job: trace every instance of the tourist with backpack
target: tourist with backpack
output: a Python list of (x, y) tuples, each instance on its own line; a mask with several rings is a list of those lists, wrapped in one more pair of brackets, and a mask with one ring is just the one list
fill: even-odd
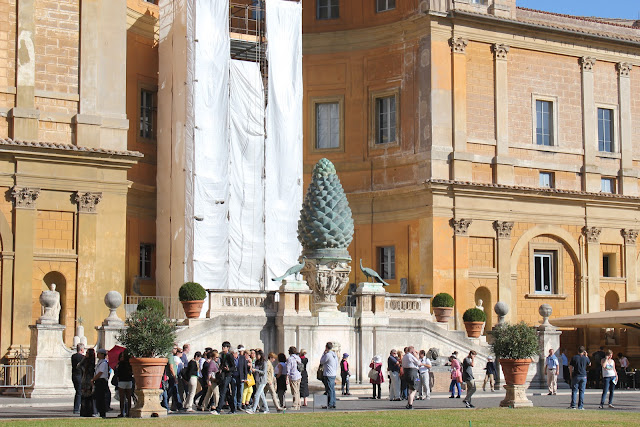
[(292, 410), (300, 410), (301, 405), (300, 392), (301, 372), (304, 368), (296, 347), (295, 346), (291, 346), (288, 351), (290, 355), (286, 363), (287, 375), (293, 399)]

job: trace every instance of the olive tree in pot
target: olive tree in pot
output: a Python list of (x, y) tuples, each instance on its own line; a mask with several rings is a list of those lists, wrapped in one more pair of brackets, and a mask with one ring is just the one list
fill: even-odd
[(132, 357), (130, 361), (136, 383), (136, 394), (138, 398), (138, 404), (131, 411), (131, 416), (140, 418), (147, 417), (166, 416), (166, 410), (159, 405), (159, 397), (162, 392), (160, 388), (161, 379), (170, 354), (176, 339), (176, 325), (166, 317), (162, 311), (155, 308), (148, 307), (133, 313), (126, 319), (124, 328), (117, 337), (118, 341), (128, 350)]
[(186, 282), (179, 288), (179, 300), (181, 301), (186, 317), (190, 319), (199, 317), (201, 312), (204, 301), (206, 297), (206, 291), (199, 283), (191, 282)]
[(448, 322), (452, 314), (455, 302), (453, 297), (447, 293), (439, 293), (434, 296), (432, 301), (433, 311), (437, 322), (446, 323)]
[(492, 350), (501, 365), (505, 381), (507, 385), (521, 385), (525, 384), (529, 366), (532, 361), (531, 357), (538, 354), (538, 337), (536, 331), (524, 322), (514, 324), (507, 323), (495, 328), (492, 332), (493, 337)]
[(470, 308), (465, 311), (463, 315), (463, 319), (467, 333), (469, 338), (477, 338), (481, 335), (484, 323), (486, 322), (486, 315), (484, 311), (480, 309), (476, 308)]

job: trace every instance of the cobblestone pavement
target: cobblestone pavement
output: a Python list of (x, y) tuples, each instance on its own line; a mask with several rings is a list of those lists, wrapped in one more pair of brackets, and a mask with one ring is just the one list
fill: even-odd
[[(0, 397), (0, 419), (17, 418), (51, 418), (74, 417), (70, 400), (52, 399), (26, 399), (10, 397)], [(407, 401), (392, 402), (387, 399), (373, 400), (364, 394), (367, 390), (361, 389), (351, 396), (338, 396), (337, 410), (347, 411), (393, 410), (404, 409)], [(559, 390), (557, 396), (546, 396), (546, 390), (530, 390), (528, 396), (533, 402), (535, 407), (558, 408), (568, 408), (570, 401), (570, 390)], [(458, 408), (462, 410), (473, 410), (464, 408), (463, 399), (450, 399), (446, 393), (433, 393), (431, 400), (419, 400), (414, 403), (414, 410), (427, 410), (451, 408)], [(640, 412), (640, 391), (626, 390), (616, 390), (614, 401), (615, 409), (603, 409), (611, 411), (631, 411)], [(472, 403), (478, 408), (490, 408), (497, 407), (504, 396), (504, 392), (478, 392), (473, 396)], [(597, 390), (587, 390), (585, 394), (585, 410), (598, 410), (601, 391)], [(303, 408), (301, 412), (326, 411), (320, 408), (326, 403), (326, 397), (319, 393), (309, 398), (308, 407)], [(117, 417), (118, 400), (113, 399), (112, 406), (115, 410), (108, 413), (108, 417)], [(184, 413), (177, 413), (169, 416), (174, 417), (190, 416)], [(205, 414), (200, 411), (194, 414)], [(292, 403), (288, 400), (288, 407)]]

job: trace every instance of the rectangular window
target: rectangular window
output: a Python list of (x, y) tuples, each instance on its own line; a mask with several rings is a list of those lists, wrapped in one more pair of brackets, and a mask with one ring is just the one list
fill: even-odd
[(607, 254), (603, 255), (603, 260), (602, 277), (612, 277), (611, 271), (610, 268), (610, 261), (611, 259), (610, 254)]
[(550, 101), (536, 100), (536, 139), (537, 145), (550, 146), (554, 145), (553, 134), (553, 103)]
[(153, 245), (149, 244), (140, 244), (139, 274), (139, 277), (144, 278), (152, 278), (152, 268), (151, 257), (153, 249)]
[(395, 6), (396, 1), (394, 0), (376, 0), (376, 12), (382, 12), (390, 10), (395, 9), (396, 5)]
[(383, 144), (397, 141), (396, 140), (396, 98), (394, 94), (390, 96), (375, 98), (375, 132), (376, 136), (375, 141), (376, 144)]
[(320, 20), (339, 19), (339, 0), (317, 0), (317, 19)]
[(610, 153), (614, 152), (614, 146), (613, 141), (614, 129), (613, 110), (605, 108), (598, 108), (598, 147), (600, 152), (606, 152)]
[(535, 294), (550, 294), (554, 293), (554, 265), (556, 257), (554, 251), (542, 252), (535, 251), (534, 254), (534, 266)]
[(552, 172), (540, 172), (539, 175), (539, 186), (542, 188), (554, 188), (554, 173)]
[(615, 179), (613, 178), (601, 178), (601, 192), (603, 193), (607, 193), (612, 194), (616, 193), (616, 188)]
[(395, 279), (395, 246), (388, 246), (384, 247), (379, 247), (379, 270), (380, 274), (383, 279)]
[(148, 139), (155, 139), (155, 123), (156, 105), (155, 98), (157, 92), (145, 89), (141, 89), (140, 96), (140, 121), (139, 136)]
[(333, 103), (321, 103), (315, 104), (316, 108), (316, 149), (326, 149), (339, 148), (340, 144), (340, 106), (338, 102)]

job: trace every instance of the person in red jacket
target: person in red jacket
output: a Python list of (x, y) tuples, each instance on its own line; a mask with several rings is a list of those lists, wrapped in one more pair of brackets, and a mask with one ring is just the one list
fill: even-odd
[(342, 395), (352, 395), (349, 391), (349, 383), (350, 375), (348, 359), (349, 355), (348, 353), (344, 353), (342, 359), (340, 363), (341, 369), (342, 391)]
[[(370, 373), (370, 382), (373, 386), (373, 394), (372, 399), (381, 399), (381, 385), (384, 381), (384, 376), (382, 372), (382, 358), (377, 354), (372, 360), (369, 366), (371, 369), (377, 371), (377, 376), (373, 377), (371, 370)], [(377, 388), (377, 393), (375, 392)]]

